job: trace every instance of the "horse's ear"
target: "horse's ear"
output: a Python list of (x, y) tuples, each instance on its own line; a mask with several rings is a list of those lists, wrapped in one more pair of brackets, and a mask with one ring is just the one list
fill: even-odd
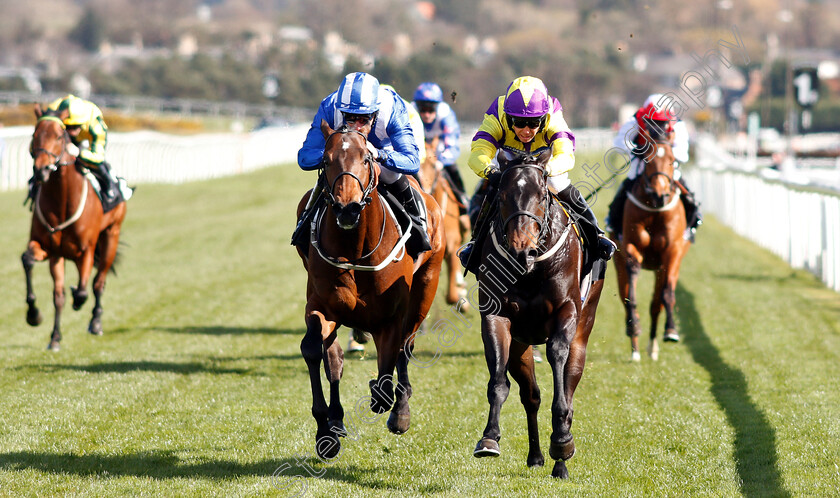
[(322, 119), (320, 127), (322, 132), (323, 133), (325, 138), (334, 133), (334, 131), (324, 119)]
[(551, 148), (546, 148), (539, 153), (536, 158), (538, 164), (547, 164), (551, 158), (553, 153)]
[(40, 119), (44, 112), (40, 104), (41, 103), (35, 103), (34, 106), (34, 113), (36, 117), (36, 119)]
[(500, 148), (497, 157), (498, 161), (501, 169), (503, 169), (512, 161), (517, 157), (514, 152), (505, 148)]

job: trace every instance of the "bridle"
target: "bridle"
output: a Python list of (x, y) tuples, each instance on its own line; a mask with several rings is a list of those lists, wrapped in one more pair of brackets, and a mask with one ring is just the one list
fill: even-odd
[[(87, 202), (88, 189), (87, 182), (83, 180), (82, 185), (82, 190), (79, 203), (74, 213), (66, 220), (60, 224), (54, 227), (49, 224), (40, 206), (40, 200), (42, 189), (39, 188), (33, 201), (35, 215), (45, 228), (51, 233), (62, 231), (77, 221), (83, 213)], [(30, 153), (33, 159), (37, 158), (40, 154), (45, 154), (52, 158), (52, 162), (42, 168), (53, 172), (64, 166), (75, 164), (75, 160), (72, 162), (62, 162), (61, 159), (66, 153), (66, 149), (69, 138), (66, 128), (61, 119), (56, 116), (44, 115), (39, 118), (36, 124), (36, 131), (33, 135), (33, 141), (37, 130), (38, 124), (42, 121), (55, 121), (59, 123), (63, 129), (61, 152), (57, 155), (41, 147), (34, 149), (30, 147)], [(43, 183), (42, 176), (38, 174), (38, 169), (33, 165), (33, 173), (38, 183)]]
[[(320, 166), (319, 176), (327, 201), (333, 209), (338, 209), (341, 205), (334, 195), (335, 185), (341, 177), (346, 175), (356, 180), (362, 190), (362, 198), (359, 203), (360, 207), (360, 211), (368, 204), (372, 201), (371, 194), (376, 185), (374, 171), (374, 162), (371, 152), (368, 151), (364, 157), (364, 163), (368, 166), (369, 178), (367, 186), (364, 186), (362, 181), (357, 175), (350, 171), (343, 171), (336, 176), (332, 183), (328, 183), (326, 177), (326, 159), (325, 157)], [(327, 144), (332, 137), (339, 134), (356, 133), (362, 137), (367, 145), (367, 138), (364, 134), (357, 130), (353, 130), (346, 127), (342, 127), (331, 134), (326, 139)]]
[[(42, 121), (54, 121), (59, 123), (63, 129), (61, 152), (56, 154), (42, 147), (36, 148), (30, 148), (30, 154), (34, 161), (41, 154), (47, 154), (52, 160), (52, 162), (43, 167), (52, 172), (57, 171), (60, 167), (75, 164), (75, 161), (71, 162), (62, 162), (61, 158), (65, 156), (65, 152), (69, 138), (66, 128), (61, 119), (56, 116), (44, 115), (39, 118), (36, 124), (36, 134), (38, 124)], [(34, 174), (38, 171), (33, 164), (33, 173), (38, 181), (41, 182), (40, 175)], [(33, 132), (33, 140), (35, 135)]]
[[(661, 171), (656, 171), (648, 175), (644, 174), (641, 175), (641, 184), (644, 194), (649, 198), (655, 197), (656, 193), (653, 187), (653, 180), (658, 176), (664, 176), (667, 180), (669, 185), (668, 190), (672, 198), (669, 202), (658, 208), (653, 208), (644, 204), (631, 194), (633, 193), (628, 191), (628, 198), (638, 207), (646, 211), (651, 212), (667, 211), (673, 208), (679, 200), (679, 193), (677, 187), (677, 183), (673, 176)], [(658, 141), (654, 142), (659, 145), (665, 144), (667, 142)]]
[[(536, 239), (537, 243), (542, 240), (546, 234), (550, 224), (549, 221), (550, 196), (548, 188), (543, 188), (544, 194), (539, 206), (543, 206), (543, 216), (541, 217), (530, 211), (524, 210), (519, 210), (509, 214), (503, 221), (501, 218), (501, 210), (499, 211), (498, 218), (499, 224), (497, 225), (504, 244), (509, 247), (506, 228), (511, 221), (518, 217), (524, 216), (532, 219), (539, 226), (539, 232)], [(538, 164), (526, 163), (508, 166), (502, 171), (500, 181), (510, 172), (517, 169), (532, 168), (537, 169), (545, 180), (548, 176), (547, 170)]]

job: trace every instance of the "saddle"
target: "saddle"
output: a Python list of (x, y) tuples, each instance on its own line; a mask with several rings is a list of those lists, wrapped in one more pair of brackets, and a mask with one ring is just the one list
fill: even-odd
[(77, 166), (82, 174), (87, 178), (94, 190), (102, 205), (104, 214), (108, 212), (126, 200), (119, 186), (106, 177), (106, 174), (98, 170), (81, 166)]

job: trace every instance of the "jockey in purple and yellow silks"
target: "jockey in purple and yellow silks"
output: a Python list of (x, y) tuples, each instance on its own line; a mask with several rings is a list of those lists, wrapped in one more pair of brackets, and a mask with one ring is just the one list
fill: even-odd
[[(477, 175), (485, 179), (497, 172), (496, 155), (500, 148), (509, 148), (534, 154), (546, 148), (552, 149), (552, 156), (547, 165), (548, 187), (555, 196), (577, 214), (579, 224), (588, 250), (598, 257), (609, 260), (616, 246), (603, 235), (603, 231), (598, 226), (597, 219), (579, 192), (570, 182), (567, 174), (574, 166), (574, 135), (569, 128), (562, 114), (562, 107), (557, 99), (549, 95), (543, 82), (536, 77), (525, 76), (515, 79), (509, 86), (505, 95), (498, 97), (486, 111), (483, 122), (473, 139), (468, 164)], [(472, 242), (460, 252), (462, 261), (466, 261), (472, 249)], [(483, 220), (477, 219), (474, 234), (478, 232)], [(487, 197), (491, 198), (492, 193), (488, 192)]]

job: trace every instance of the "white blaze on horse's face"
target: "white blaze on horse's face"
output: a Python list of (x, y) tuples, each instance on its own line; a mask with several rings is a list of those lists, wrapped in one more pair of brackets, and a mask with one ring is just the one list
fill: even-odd
[(656, 155), (661, 158), (665, 156), (665, 149), (660, 147), (660, 148), (657, 149), (657, 153)]
[(342, 150), (346, 151), (347, 150), (351, 147), (350, 146), (349, 142), (343, 142), (342, 145)]
[(525, 179), (520, 178), (517, 182), (517, 186), (520, 188), (524, 188), (526, 184), (526, 183)]

